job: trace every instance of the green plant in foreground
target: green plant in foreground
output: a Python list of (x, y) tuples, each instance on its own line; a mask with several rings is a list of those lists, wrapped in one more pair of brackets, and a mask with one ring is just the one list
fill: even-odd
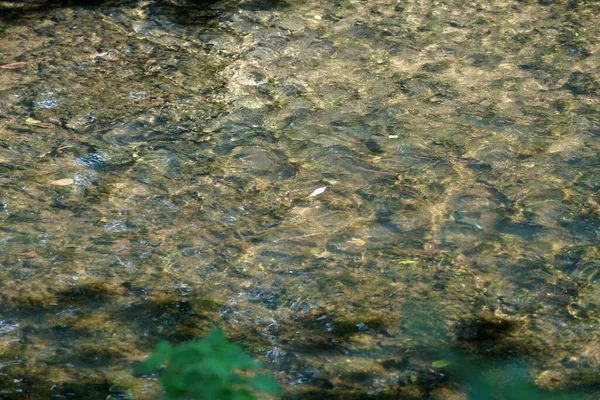
[(260, 363), (247, 355), (239, 345), (228, 341), (222, 332), (214, 328), (203, 340), (187, 344), (176, 348), (165, 342), (159, 344), (155, 352), (144, 362), (135, 367), (137, 373), (146, 374), (154, 372), (164, 367), (160, 375), (160, 382), (165, 394), (159, 399), (168, 400), (198, 399), (207, 400), (249, 400), (256, 399), (252, 392), (261, 391), (280, 396), (281, 389), (276, 380), (264, 374), (253, 374), (248, 372), (260, 367)]

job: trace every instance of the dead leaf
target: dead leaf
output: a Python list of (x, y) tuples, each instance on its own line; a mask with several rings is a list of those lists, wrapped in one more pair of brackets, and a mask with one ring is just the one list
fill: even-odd
[(101, 52), (103, 53), (98, 52), (89, 56), (93, 59), (97, 58), (100, 58), (106, 60), (115, 60), (117, 57), (109, 52), (108, 51), (106, 52)]
[(24, 62), (14, 62), (16, 63), (12, 63), (3, 65), (0, 66), (0, 69), (13, 70), (21, 69), (26, 67), (28, 63)]
[(46, 128), (50, 128), (54, 125), (52, 123), (40, 121), (36, 120), (32, 118), (27, 118), (25, 122), (25, 124), (38, 127), (48, 129)]
[(24, 260), (30, 260), (38, 256), (38, 254), (34, 251), (25, 251), (21, 253), (18, 256), (20, 260), (26, 259)]
[(68, 186), (73, 184), (74, 182), (74, 180), (70, 178), (66, 178), (57, 180), (51, 182), (52, 185), (61, 186)]

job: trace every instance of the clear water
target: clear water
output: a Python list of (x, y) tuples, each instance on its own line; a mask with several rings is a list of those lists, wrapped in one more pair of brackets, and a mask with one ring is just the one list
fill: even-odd
[(0, 64), (27, 61), (27, 68), (0, 72), (0, 398), (147, 398), (156, 391), (156, 382), (132, 375), (132, 365), (147, 356), (161, 338), (177, 343), (200, 338), (215, 324), (246, 347), (286, 387), (285, 398), (399, 398), (472, 399), (593, 398), (599, 394), (600, 340), (599, 154), (600, 114), (599, 6), (594, 1), (306, 1), (301, 2), (137, 3), (17, 9), (17, 3), (0, 3)]

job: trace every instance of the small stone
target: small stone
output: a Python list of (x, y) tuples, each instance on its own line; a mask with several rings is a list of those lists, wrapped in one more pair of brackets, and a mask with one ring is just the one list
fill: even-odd
[(555, 390), (561, 388), (564, 379), (564, 375), (560, 371), (552, 370), (545, 370), (540, 373), (536, 376), (534, 380), (537, 385), (545, 389)]

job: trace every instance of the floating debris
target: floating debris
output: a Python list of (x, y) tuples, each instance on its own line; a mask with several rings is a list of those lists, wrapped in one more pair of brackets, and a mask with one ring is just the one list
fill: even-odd
[(41, 128), (47, 129), (52, 127), (53, 125), (52, 123), (48, 122), (39, 121), (32, 118), (27, 118), (25, 122), (26, 125), (35, 126)]
[(74, 180), (70, 178), (66, 178), (57, 180), (51, 182), (52, 185), (59, 186), (68, 186), (73, 184), (74, 182)]
[(444, 368), (449, 366), (450, 364), (451, 363), (447, 360), (441, 359), (432, 362), (432, 367), (437, 368)]
[(11, 70), (15, 70), (24, 68), (28, 65), (27, 64), (26, 62), (14, 62), (16, 63), (12, 63), (3, 65), (0, 66), (0, 69)]
[(321, 194), (325, 191), (327, 187), (325, 185), (324, 187), (320, 187), (314, 190), (308, 197), (314, 197)]

